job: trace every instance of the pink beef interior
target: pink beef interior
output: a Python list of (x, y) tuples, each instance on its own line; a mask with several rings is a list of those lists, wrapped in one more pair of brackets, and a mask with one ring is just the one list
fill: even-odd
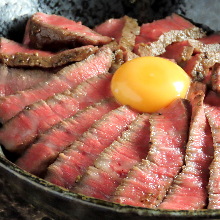
[(74, 21), (61, 16), (54, 15), (50, 15), (43, 13), (39, 12), (34, 15), (39, 21), (49, 24), (47, 25), (50, 25), (59, 28), (66, 31), (66, 30), (68, 31), (79, 32), (85, 35), (88, 35), (94, 37), (98, 37), (96, 32), (93, 31), (89, 28), (81, 24), (83, 23), (79, 22), (76, 22)]
[(15, 42), (2, 37), (0, 39), (0, 53), (11, 55), (18, 53), (36, 54), (39, 54), (41, 56), (50, 56), (53, 54), (50, 52), (46, 52), (44, 51), (31, 49), (25, 46)]
[(118, 43), (121, 37), (122, 30), (124, 26), (125, 22), (125, 20), (121, 18), (122, 19), (110, 19), (100, 25), (96, 27), (95, 28), (94, 30), (99, 33), (105, 36), (109, 36), (110, 37), (115, 38), (115, 39)]
[[(79, 45), (83, 45), (94, 52), (70, 65), (66, 63), (64, 68), (58, 71), (55, 67), (51, 71), (37, 70), (29, 65), (27, 69), (13, 69), (6, 63), (0, 66), (0, 120), (2, 124), (0, 131), (0, 142), (8, 152), (16, 152), (18, 156), (16, 164), (27, 171), (39, 176), (50, 182), (68, 189), (74, 192), (97, 198), (122, 204), (148, 208), (179, 209), (189, 210), (210, 208), (215, 209), (220, 207), (219, 143), (220, 85), (220, 36), (218, 32), (207, 37), (203, 30), (177, 14), (173, 14), (165, 18), (138, 26), (137, 20), (126, 16), (115, 19), (110, 19), (92, 29), (72, 20), (56, 15), (49, 15), (39, 12), (31, 17), (27, 23), (23, 45), (1, 37), (0, 58), (2, 62), (8, 58), (19, 55), (17, 61), (21, 62), (22, 55), (40, 58), (42, 62), (57, 53), (61, 58), (68, 55), (69, 48), (80, 49)], [(121, 106), (112, 97), (110, 84), (113, 73), (122, 63), (139, 56), (159, 56), (170, 59), (180, 65), (193, 80), (187, 99), (177, 99), (164, 109), (152, 114), (142, 114), (126, 106)], [(52, 51), (62, 51), (55, 53), (45, 51), (53, 45)], [(32, 48), (41, 48), (42, 50), (36, 50)]]

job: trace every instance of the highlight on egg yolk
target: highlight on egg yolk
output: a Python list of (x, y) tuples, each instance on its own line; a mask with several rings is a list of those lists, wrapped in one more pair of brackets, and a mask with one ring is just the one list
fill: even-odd
[(164, 58), (156, 57), (139, 57), (125, 63), (117, 70), (113, 76), (111, 83), (111, 89), (113, 94), (116, 99), (120, 104), (127, 105), (139, 111), (151, 113), (157, 111), (162, 108), (168, 106), (171, 102), (177, 98), (185, 98), (190, 84), (190, 79), (189, 77), (182, 68), (173, 62)]

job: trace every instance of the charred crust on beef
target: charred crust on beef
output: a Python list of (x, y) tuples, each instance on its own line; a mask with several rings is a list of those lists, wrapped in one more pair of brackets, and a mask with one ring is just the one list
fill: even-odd
[(121, 19), (124, 19), (125, 23), (125, 24), (122, 30), (121, 37), (119, 41), (119, 45), (120, 47), (124, 52), (124, 60), (125, 62), (137, 57), (138, 57), (137, 55), (132, 52), (135, 44), (135, 39), (138, 34), (139, 36), (140, 30), (140, 28), (137, 22), (137, 20), (127, 16), (125, 16)]
[(164, 57), (170, 59), (174, 59), (178, 65), (183, 66), (186, 61), (190, 59), (193, 54), (194, 50), (193, 46), (189, 45), (188, 42), (189, 41), (182, 41), (180, 42), (172, 43), (172, 44), (167, 46), (166, 48), (166, 52), (160, 55), (162, 57)]
[(206, 94), (207, 87), (206, 84), (198, 81), (195, 81), (191, 83), (187, 96), (187, 98), (191, 103), (192, 101), (196, 95), (201, 94)]
[[(60, 16), (56, 15), (49, 15), (42, 13), (38, 12), (33, 15), (29, 20), (29, 26), (25, 37), (30, 39), (29, 43), (32, 47), (41, 49), (43, 48), (55, 50), (65, 48), (71, 48), (82, 45), (93, 45), (100, 46), (109, 43), (112, 39), (106, 36), (102, 36), (91, 29), (81, 24), (81, 22), (76, 22)], [(57, 24), (56, 20), (59, 21)]]
[(136, 19), (126, 16), (123, 17), (118, 19), (110, 19), (99, 25), (99, 26), (95, 27), (95, 29), (98, 33), (114, 38), (114, 41), (118, 43), (118, 49), (122, 51), (123, 59), (124, 62), (135, 58), (139, 56), (134, 53), (133, 54), (133, 50), (135, 43), (136, 36), (140, 33), (140, 28)]
[(220, 94), (220, 64), (218, 63), (214, 65), (212, 69), (211, 80), (212, 89), (218, 93)]
[(216, 63), (220, 63), (220, 53), (209, 51), (210, 52), (200, 53), (195, 55), (191, 57), (191, 59), (187, 61), (185, 66), (183, 67), (186, 72), (194, 79), (192, 80), (203, 81), (204, 79), (204, 82), (209, 75), (210, 68), (212, 68)]
[[(50, 68), (62, 66), (69, 63), (80, 61), (85, 59), (90, 55), (96, 53), (98, 50), (98, 48), (90, 45), (91, 46), (84, 46), (55, 53), (45, 52), (37, 50), (33, 50), (28, 48), (13, 41), (3, 38), (1, 38), (1, 45), (3, 49), (0, 49), (0, 61), (5, 64), (9, 66), (16, 67), (24, 67), (22, 66), (30, 67), (37, 67)], [(13, 52), (13, 47), (15, 48)]]
[[(171, 44), (177, 42), (181, 42), (185, 40), (193, 39), (197, 39), (205, 36), (205, 32), (202, 29), (195, 26), (193, 24), (182, 17), (176, 14), (172, 14), (172, 15), (167, 17), (163, 19), (157, 20), (151, 23), (143, 24), (141, 27), (140, 36), (137, 36), (136, 40), (136, 44), (134, 50), (135, 53), (141, 56), (157, 56), (162, 54), (166, 52), (166, 47)], [(161, 29), (157, 27), (161, 25)], [(165, 26), (165, 28), (162, 27)], [(155, 31), (156, 28), (156, 33)]]
[(47, 81), (41, 83), (30, 89), (17, 93), (13, 95), (5, 96), (4, 98), (0, 98), (0, 121), (5, 122), (11, 118), (24, 109), (24, 107), (40, 100), (44, 100), (54, 95), (54, 94), (61, 93), (68, 89), (73, 88), (83, 81), (94, 76), (108, 72), (109, 68), (111, 67), (112, 61), (112, 52), (107, 46), (103, 46), (103, 47), (99, 49), (97, 53), (90, 56), (85, 60), (70, 65), (65, 67), (55, 74)]
[(173, 30), (163, 34), (163, 35), (159, 37), (158, 41), (149, 44), (140, 43), (138, 46), (137, 54), (141, 56), (156, 56), (160, 55), (165, 52), (166, 52), (166, 49), (165, 48), (169, 45), (175, 42), (181, 42), (181, 41), (193, 38), (200, 38), (204, 36), (205, 34), (201, 29), (197, 27), (194, 27), (189, 29), (183, 30)]

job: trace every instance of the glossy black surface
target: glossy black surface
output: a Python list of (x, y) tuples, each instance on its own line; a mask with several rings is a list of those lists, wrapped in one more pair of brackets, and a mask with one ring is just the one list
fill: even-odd
[[(159, 1), (155, 0), (130, 0), (112, 0), (108, 1), (104, 0), (65, 0), (61, 1), (57, 0), (1, 0), (0, 5), (0, 35), (20, 41), (22, 40), (25, 24), (29, 16), (37, 11), (49, 13), (53, 13), (77, 20), (81, 20), (85, 24), (91, 27), (111, 17), (119, 17), (125, 14), (137, 18), (141, 23), (164, 17), (172, 12), (176, 12), (183, 15), (197, 23), (202, 23), (208, 26), (213, 30), (220, 30), (219, 16), (220, 6), (220, 1), (216, 0), (168, 0), (163, 0)], [(60, 188), (46, 182), (19, 169), (5, 158), (0, 156), (0, 179), (7, 188), (7, 191), (14, 195), (18, 194), (31, 203), (40, 208), (45, 210), (48, 214), (58, 219), (81, 219), (118, 219), (134, 220), (149, 219), (216, 219), (220, 218), (220, 210), (180, 211), (165, 211), (124, 206), (101, 201), (70, 193), (69, 191)]]

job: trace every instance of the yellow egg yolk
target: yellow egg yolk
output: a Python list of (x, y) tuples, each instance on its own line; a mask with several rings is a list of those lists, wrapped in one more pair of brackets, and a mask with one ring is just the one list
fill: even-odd
[(185, 98), (187, 92), (190, 85), (190, 78), (180, 66), (169, 60), (163, 58), (157, 57), (139, 57), (125, 63), (117, 70), (113, 76), (111, 83), (111, 89), (113, 94), (116, 99), (120, 104), (127, 105), (139, 111), (151, 113), (169, 105), (171, 102), (177, 98)]

